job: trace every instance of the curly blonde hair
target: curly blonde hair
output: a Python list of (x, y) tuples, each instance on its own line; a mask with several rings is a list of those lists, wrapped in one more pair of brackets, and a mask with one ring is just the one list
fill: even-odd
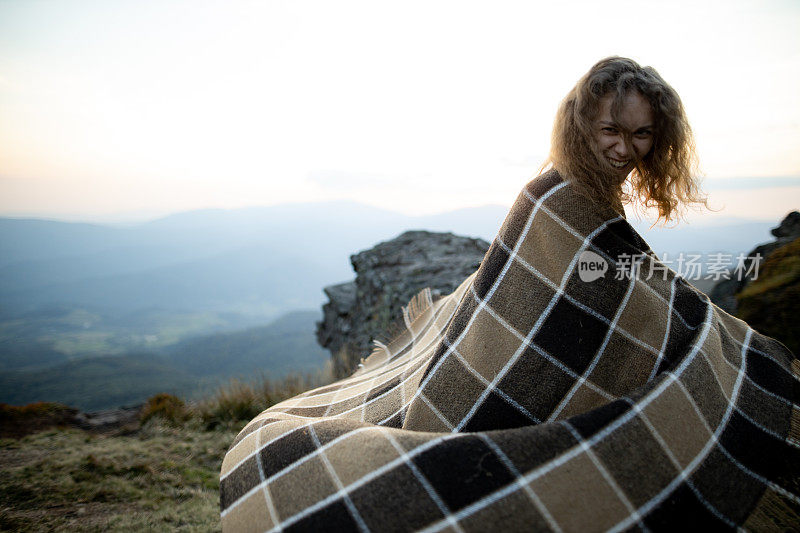
[[(594, 201), (607, 203), (620, 210), (623, 204), (638, 199), (643, 207), (657, 207), (660, 218), (667, 222), (681, 217), (684, 206), (694, 203), (702, 204), (708, 208), (707, 200), (700, 190), (695, 178), (697, 174), (697, 159), (694, 139), (681, 101), (676, 91), (650, 66), (642, 67), (631, 59), (614, 56), (599, 61), (577, 83), (560, 104), (553, 128), (550, 155), (544, 166), (553, 166), (563, 177), (576, 185), (579, 190)], [(624, 181), (601, 159), (595, 139), (595, 122), (598, 116), (601, 98), (612, 95), (611, 115), (619, 123), (619, 114), (624, 98), (635, 89), (651, 106), (655, 120), (653, 145), (649, 152), (642, 157), (635, 156), (635, 166), (630, 175), (630, 193), (624, 190)], [(631, 153), (636, 153), (631, 147), (630, 138), (626, 136), (625, 141)]]

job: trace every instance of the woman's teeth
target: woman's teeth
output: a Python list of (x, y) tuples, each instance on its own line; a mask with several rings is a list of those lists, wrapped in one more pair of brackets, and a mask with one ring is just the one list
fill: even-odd
[(627, 165), (629, 161), (618, 161), (608, 158), (607, 158), (611, 165), (615, 167), (616, 168), (622, 168), (626, 166)]

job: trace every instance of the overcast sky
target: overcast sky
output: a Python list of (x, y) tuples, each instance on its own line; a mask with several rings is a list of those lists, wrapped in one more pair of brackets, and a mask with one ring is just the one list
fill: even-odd
[(560, 100), (593, 63), (607, 55), (624, 55), (656, 68), (682, 97), (697, 138), (702, 167), (719, 216), (775, 218), (800, 205), (798, 179), (729, 187), (731, 179), (800, 177), (800, 2), (775, 0), (708, 2), (588, 1), (584, 2), (350, 1), (65, 1), (0, 0), (0, 215), (93, 220), (145, 216), (203, 207), (235, 207), (305, 201), (349, 199), (414, 215), (490, 203), (510, 205), (523, 184), (535, 176), (547, 153), (552, 120)]

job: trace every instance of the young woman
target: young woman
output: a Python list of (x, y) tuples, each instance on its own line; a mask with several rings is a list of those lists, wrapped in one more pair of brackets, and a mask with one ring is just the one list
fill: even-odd
[(638, 199), (642, 206), (657, 208), (659, 217), (668, 221), (678, 217), (682, 205), (694, 203), (706, 204), (695, 181), (697, 161), (692, 133), (681, 101), (675, 90), (651, 67), (642, 67), (630, 58), (610, 57), (597, 62), (578, 82), (561, 103), (555, 120), (548, 163), (582, 192), (598, 202), (605, 202), (624, 215), (623, 204)]
[[(353, 376), (275, 405), (252, 420), (236, 438), (222, 465), (220, 492), (223, 530), (440, 531), (668, 531), (698, 529), (800, 530), (800, 408), (800, 362), (782, 345), (721, 310), (658, 259), (623, 216), (623, 204), (637, 198), (669, 221), (685, 203), (702, 202), (693, 179), (694, 151), (689, 128), (678, 96), (652, 69), (615, 56), (596, 64), (563, 101), (555, 124), (549, 170), (524, 186), (477, 271), (449, 295), (433, 301), (430, 291), (422, 291), (403, 312), (403, 332), (392, 341), (378, 346)], [(646, 255), (640, 276), (612, 276), (608, 271), (620, 255)]]

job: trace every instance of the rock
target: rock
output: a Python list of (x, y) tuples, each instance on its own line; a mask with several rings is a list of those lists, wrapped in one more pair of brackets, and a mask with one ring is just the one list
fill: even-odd
[(323, 305), (323, 321), (317, 323), (316, 333), (318, 342), (322, 347), (327, 348), (335, 355), (342, 348), (351, 328), (351, 313), (355, 307), (356, 293), (356, 283), (354, 281), (323, 288), (324, 292), (330, 301)]
[(451, 233), (436, 233), (425, 231), (408, 231), (391, 240), (384, 242), (350, 257), (356, 276), (355, 281), (327, 287), (323, 290), (330, 300), (323, 307), (323, 320), (317, 324), (317, 338), (320, 345), (329, 350), (333, 356), (335, 376), (348, 376), (372, 350), (372, 340), (389, 341), (395, 322), (402, 319), (402, 308), (422, 289), (429, 287), (434, 298), (450, 293), (468, 276), (478, 268), (489, 246), (484, 240), (458, 236)]
[(123, 407), (86, 413), (80, 412), (75, 415), (75, 425), (85, 430), (101, 431), (102, 432), (121, 428), (129, 424), (138, 423), (139, 415), (142, 409), (142, 405), (137, 406)]
[(779, 226), (771, 230), (772, 235), (779, 239), (789, 239), (789, 242), (800, 235), (800, 212), (796, 211), (793, 211), (786, 216)]
[[(800, 236), (800, 212), (792, 211), (784, 218), (779, 225), (771, 230), (771, 234), (776, 237), (776, 240), (758, 245), (746, 255), (753, 258), (760, 253), (762, 263), (776, 250), (790, 243)], [(738, 279), (732, 274), (731, 279), (721, 280), (715, 284), (709, 293), (712, 302), (730, 314), (736, 315), (738, 307), (736, 295), (744, 290), (747, 285), (752, 281), (752, 275)], [(745, 267), (746, 271), (750, 268), (752, 261), (748, 260)]]
[(762, 266), (758, 279), (751, 281), (736, 297), (738, 304), (737, 316), (745, 321), (756, 330), (781, 342), (796, 354), (800, 353), (800, 330), (797, 326), (800, 316), (800, 236), (789, 243), (772, 252)]

